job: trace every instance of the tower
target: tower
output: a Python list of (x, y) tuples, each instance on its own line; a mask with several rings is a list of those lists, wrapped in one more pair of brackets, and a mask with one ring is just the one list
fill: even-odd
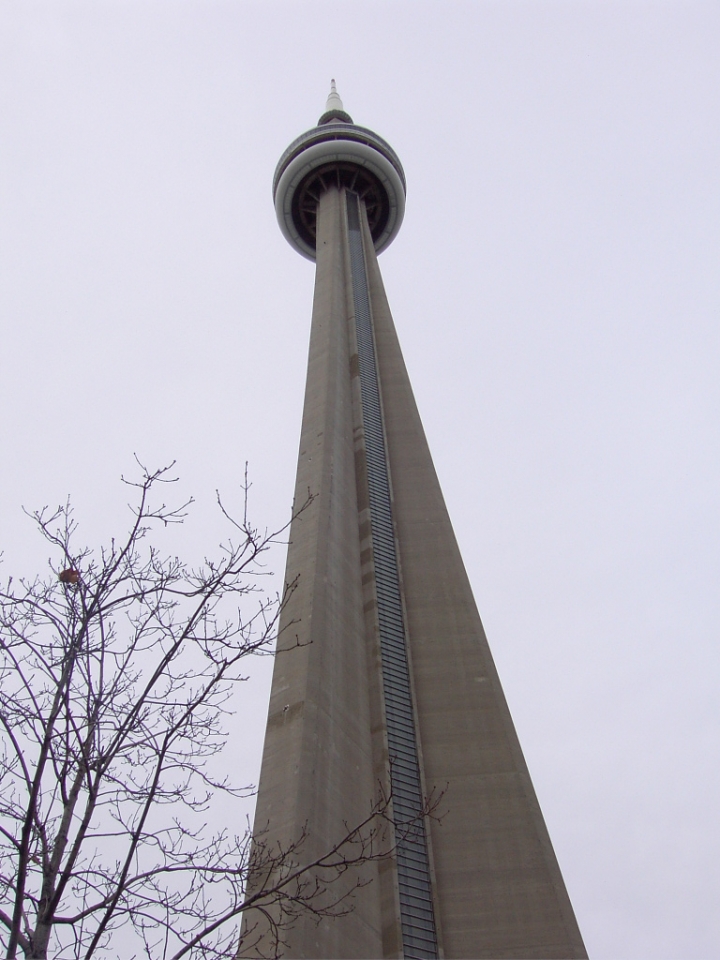
[(399, 828), (391, 856), (362, 866), (368, 884), (355, 891), (353, 911), (337, 919), (300, 916), (285, 934), (285, 957), (585, 957), (583, 943), (506, 704), (434, 470), (384, 291), (376, 256), (397, 236), (405, 210), (405, 175), (395, 151), (374, 132), (356, 125), (344, 110), (334, 84), (318, 125), (295, 140), (280, 158), (272, 187), (281, 231), (298, 252), (317, 263), (307, 381), (295, 494), (296, 506), (313, 497), (291, 524), (286, 580), (297, 584), (284, 611), (274, 673), (255, 824), (256, 835), (285, 845), (305, 836), (298, 858), (311, 863), (366, 817), (380, 785), (391, 792), (394, 823), (410, 824), (433, 789), (442, 790), (442, 819), (425, 818), (409, 833)]

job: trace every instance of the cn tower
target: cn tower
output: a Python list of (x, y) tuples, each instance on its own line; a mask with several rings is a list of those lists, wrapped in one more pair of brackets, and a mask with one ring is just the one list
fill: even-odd
[[(406, 180), (400, 160), (385, 139), (352, 122), (333, 85), (319, 124), (293, 141), (280, 158), (272, 189), (280, 229), (298, 253), (317, 264), (308, 367), (294, 504), (312, 501), (292, 522), (285, 581), (297, 584), (282, 614), (257, 803), (254, 833), (267, 843), (287, 845), (304, 836), (298, 859), (310, 864), (367, 816), (381, 785), (391, 793), (394, 824), (411, 822), (432, 790), (442, 790), (441, 819), (425, 818), (411, 836), (399, 830), (390, 856), (361, 867), (363, 885), (354, 892), (351, 912), (339, 917), (301, 915), (284, 931), (280, 955), (296, 958), (581, 958), (585, 949), (503, 693), (443, 499), (385, 295), (377, 257), (397, 236), (405, 214)], [(261, 919), (252, 943), (241, 947), (241, 956), (267, 956), (272, 919)]]

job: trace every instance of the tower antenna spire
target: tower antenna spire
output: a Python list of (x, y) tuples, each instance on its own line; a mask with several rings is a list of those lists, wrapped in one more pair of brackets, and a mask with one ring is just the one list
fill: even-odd
[(348, 123), (352, 123), (352, 119), (344, 109), (343, 103), (337, 91), (335, 79), (331, 79), (331, 88), (326, 102), (325, 111), (319, 119), (318, 124), (319, 125), (334, 121), (340, 121)]
[(327, 100), (325, 108), (326, 112), (333, 110), (338, 110), (342, 111), (344, 109), (342, 101), (337, 91), (335, 79), (331, 79), (331, 88)]

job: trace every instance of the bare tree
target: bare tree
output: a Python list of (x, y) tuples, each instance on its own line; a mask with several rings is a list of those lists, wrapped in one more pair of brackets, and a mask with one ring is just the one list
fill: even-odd
[[(264, 575), (263, 556), (284, 534), (256, 530), (247, 518), (247, 480), (243, 518), (235, 521), (217, 499), (232, 534), (217, 558), (194, 568), (160, 551), (154, 540), (164, 527), (184, 521), (190, 501), (175, 508), (155, 499), (172, 478), (170, 469), (143, 470), (140, 481), (129, 484), (135, 496), (130, 529), (123, 541), (96, 552), (77, 546), (77, 524), (70, 505), (30, 514), (52, 551), (48, 577), (8, 582), (0, 591), (0, 934), (7, 958), (86, 957), (114, 955), (159, 958), (236, 956), (240, 918), (244, 911), (244, 947), (254, 948), (252, 910), (272, 929), (271, 954), (281, 949), (283, 933), (304, 910), (319, 918), (339, 916), (352, 908), (352, 891), (364, 882), (356, 867), (390, 855), (399, 836), (410, 836), (437, 804), (430, 801), (410, 824), (391, 823), (392, 798), (381, 794), (363, 823), (349, 826), (335, 847), (310, 864), (302, 860), (303, 835), (285, 847), (272, 847), (245, 831), (210, 830), (205, 822), (213, 796), (246, 797), (250, 791), (212, 773), (212, 760), (226, 744), (224, 725), (235, 685), (244, 679), (243, 658), (271, 651), (280, 610), (294, 584), (286, 585), (285, 596), (269, 599), (256, 578)], [(125, 927), (122, 950), (115, 937)]]

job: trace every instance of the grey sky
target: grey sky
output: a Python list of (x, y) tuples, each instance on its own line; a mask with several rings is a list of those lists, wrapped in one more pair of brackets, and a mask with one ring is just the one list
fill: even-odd
[[(318, 119), (333, 75), (348, 112), (391, 142), (406, 168), (409, 201), (402, 233), (380, 261), (421, 413), (496, 661), (588, 949), (594, 958), (720, 957), (720, 858), (718, 746), (719, 483), (720, 251), (720, 8), (716, 3), (398, 2), (0, 2), (1, 166), (0, 265), (3, 331), (0, 534), (6, 573), (29, 572), (46, 559), (20, 509), (73, 497), (92, 543), (124, 524), (121, 472), (131, 473), (133, 451), (153, 465), (177, 458), (183, 491), (199, 498), (196, 512), (177, 548), (196, 555), (212, 548), (220, 530), (211, 506), (216, 486), (231, 500), (249, 459), (257, 522), (277, 526), (287, 518), (293, 488), (314, 272), (281, 238), (269, 193), (274, 165), (288, 142)], [(266, 710), (267, 663), (240, 705), (231, 761), (248, 781), (256, 778)]]

